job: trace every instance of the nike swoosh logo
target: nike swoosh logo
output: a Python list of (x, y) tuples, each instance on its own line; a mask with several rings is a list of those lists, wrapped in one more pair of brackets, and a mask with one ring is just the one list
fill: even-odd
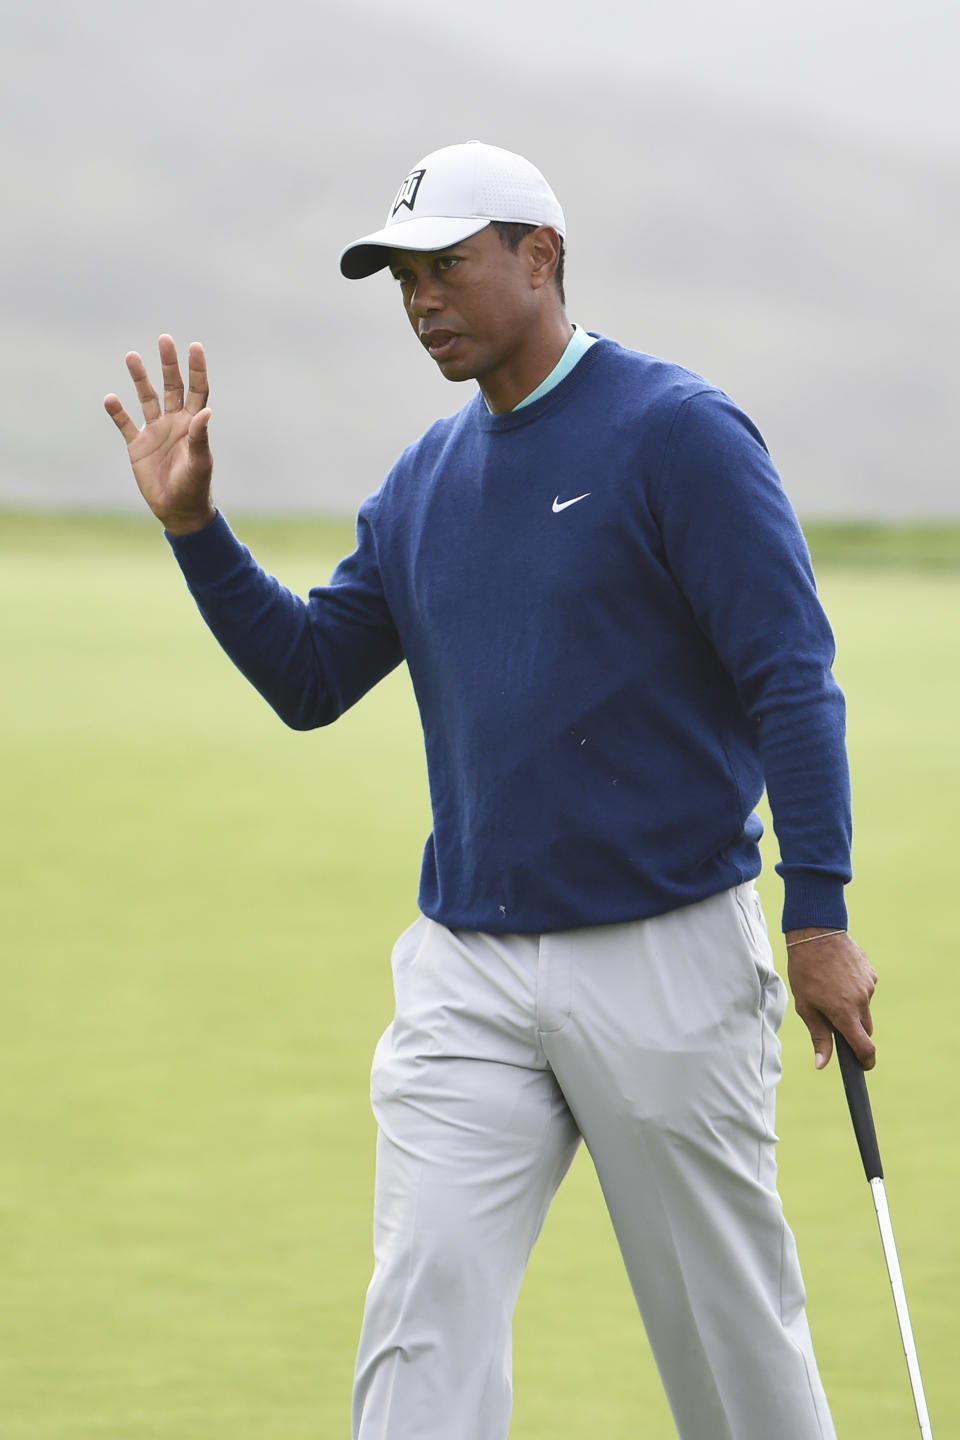
[(585, 492), (584, 494), (565, 501), (561, 502), (558, 495), (555, 499), (552, 506), (553, 513), (559, 513), (569, 507), (588, 497), (593, 492)]

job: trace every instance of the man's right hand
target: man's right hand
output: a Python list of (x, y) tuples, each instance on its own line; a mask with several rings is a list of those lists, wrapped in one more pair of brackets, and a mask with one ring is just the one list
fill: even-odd
[(207, 405), (209, 390), (204, 349), (199, 342), (189, 345), (189, 388), (186, 398), (174, 340), (163, 334), (158, 341), (164, 388), (163, 409), (140, 354), (130, 351), (125, 360), (142, 407), (144, 422), (142, 430), (126, 412), (117, 394), (106, 395), (104, 406), (125, 439), (137, 484), (149, 507), (171, 534), (187, 534), (203, 528), (217, 515), (211, 499), (212, 457), (207, 433), (211, 412)]
[(816, 1068), (823, 1069), (832, 1056), (834, 1028), (844, 1036), (865, 1069), (873, 1068), (876, 1059), (870, 1003), (877, 984), (877, 973), (864, 953), (847, 932), (826, 930), (822, 927), (809, 927), (787, 932), (788, 952), (788, 974), (797, 1012), (807, 1026), (814, 1046)]

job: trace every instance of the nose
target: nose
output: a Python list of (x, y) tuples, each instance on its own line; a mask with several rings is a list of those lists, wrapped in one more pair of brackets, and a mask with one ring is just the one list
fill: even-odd
[(422, 318), (428, 314), (442, 308), (442, 303), (439, 297), (436, 278), (427, 271), (417, 277), (408, 301), (408, 309), (413, 317)]

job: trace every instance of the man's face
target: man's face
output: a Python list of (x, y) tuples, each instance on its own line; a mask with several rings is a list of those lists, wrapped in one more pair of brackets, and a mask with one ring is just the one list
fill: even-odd
[(517, 364), (537, 332), (536, 320), (542, 299), (530, 234), (523, 239), (516, 255), (505, 248), (492, 225), (449, 249), (427, 252), (391, 251), (390, 270), (400, 286), (404, 307), (415, 333), (448, 380), (484, 379), (505, 372)]

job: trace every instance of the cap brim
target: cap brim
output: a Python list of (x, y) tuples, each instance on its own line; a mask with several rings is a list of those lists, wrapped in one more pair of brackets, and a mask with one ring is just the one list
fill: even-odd
[(422, 217), (399, 222), (361, 238), (344, 249), (340, 257), (340, 271), (348, 279), (364, 278), (384, 268), (389, 262), (389, 251), (396, 250), (432, 251), (446, 249), (477, 233), (491, 223), (486, 217)]

